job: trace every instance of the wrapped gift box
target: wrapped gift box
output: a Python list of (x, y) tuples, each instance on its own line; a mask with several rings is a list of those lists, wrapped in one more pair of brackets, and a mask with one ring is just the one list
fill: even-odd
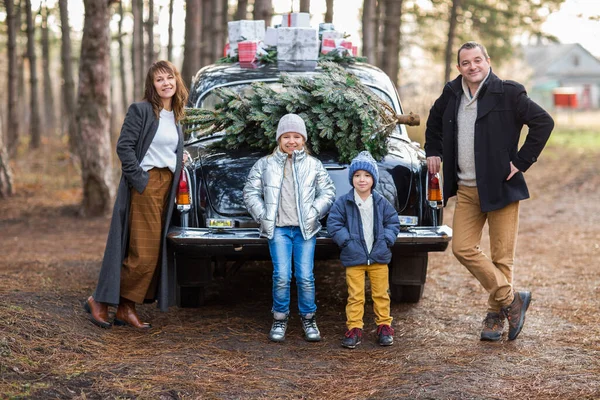
[(352, 42), (350, 41), (338, 38), (323, 38), (321, 44), (321, 53), (326, 54), (335, 49), (342, 50), (346, 49), (348, 53), (356, 57), (357, 46), (353, 46)]
[(266, 30), (264, 40), (264, 44), (267, 46), (277, 46), (278, 39), (278, 35), (277, 28), (269, 27)]
[(228, 36), (231, 50), (231, 54), (235, 55), (237, 52), (237, 48), (238, 42), (246, 40), (257, 40), (261, 41), (264, 40), (265, 34), (265, 24), (264, 20), (240, 20), (238, 21), (232, 21), (228, 22)]
[(282, 27), (310, 27), (310, 14), (302, 12), (303, 13), (290, 13), (282, 15)]
[(336, 31), (323, 31), (321, 34), (321, 38), (324, 39), (342, 39), (344, 38), (344, 34), (342, 32)]
[(318, 60), (319, 46), (317, 30), (312, 28), (278, 28), (278, 35), (277, 54), (278, 60)]
[(242, 41), (238, 42), (238, 55), (240, 63), (250, 63), (256, 60), (259, 41), (256, 40), (252, 41), (248, 40), (246, 41)]

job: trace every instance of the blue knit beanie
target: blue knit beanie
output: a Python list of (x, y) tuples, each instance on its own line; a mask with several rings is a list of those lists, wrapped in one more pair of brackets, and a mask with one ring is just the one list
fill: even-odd
[(378, 182), (379, 178), (379, 174), (377, 164), (376, 162), (368, 151), (363, 151), (357, 155), (351, 162), (349, 170), (349, 180), (352, 187), (353, 185), (353, 177), (356, 171), (363, 170), (369, 173), (373, 178), (373, 188), (375, 188)]

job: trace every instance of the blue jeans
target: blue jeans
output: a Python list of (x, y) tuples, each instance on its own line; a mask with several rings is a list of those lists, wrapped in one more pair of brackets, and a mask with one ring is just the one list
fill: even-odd
[(301, 316), (316, 312), (314, 277), (313, 273), (316, 236), (304, 241), (300, 228), (296, 226), (288, 226), (286, 227), (275, 227), (273, 238), (268, 241), (273, 265), (273, 312), (279, 312), (288, 315), (290, 306), (290, 286), (292, 274), (292, 259), (294, 267), (294, 276), (296, 281), (298, 296), (298, 306)]

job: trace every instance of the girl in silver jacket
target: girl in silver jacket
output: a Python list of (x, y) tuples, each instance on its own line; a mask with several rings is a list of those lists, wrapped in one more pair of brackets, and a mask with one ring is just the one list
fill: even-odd
[(305, 147), (307, 139), (306, 126), (301, 117), (295, 114), (287, 114), (280, 119), (276, 135), (278, 145), (273, 153), (258, 160), (249, 173), (243, 192), (245, 205), (254, 219), (260, 223), (261, 236), (267, 237), (273, 265), (273, 323), (269, 335), (270, 340), (280, 342), (284, 340), (287, 327), (290, 304), (290, 286), (292, 275), (292, 260), (298, 295), (298, 306), (306, 341), (321, 341), (321, 336), (315, 320), (316, 307), (313, 269), (316, 235), (321, 227), (320, 220), (327, 214), (335, 199), (335, 188), (332, 180), (320, 161), (308, 154)]

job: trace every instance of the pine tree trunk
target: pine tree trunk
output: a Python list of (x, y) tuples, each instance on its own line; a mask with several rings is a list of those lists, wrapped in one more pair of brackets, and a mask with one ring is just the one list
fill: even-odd
[[(69, 146), (69, 150), (73, 155), (77, 154), (77, 140), (75, 114), (75, 88), (72, 62), (71, 49), (70, 28), (68, 14), (68, 0), (59, 0), (59, 4), (61, 23), (61, 36), (62, 34), (61, 47), (62, 75), (63, 81), (62, 93), (63, 95), (63, 110), (62, 112), (63, 118), (66, 122), (66, 127), (68, 134)], [(63, 124), (62, 131), (65, 128)]]
[(35, 29), (32, 12), (31, 4), (31, 0), (26, 0), (26, 7), (27, 39), (27, 56), (29, 61), (30, 81), (30, 142), (29, 147), (33, 149), (39, 148), (41, 144), (41, 138), (40, 113), (38, 97), (38, 80), (36, 64), (35, 43)]
[(333, 10), (334, 0), (326, 0), (326, 10), (324, 18), (325, 23), (332, 23), (333, 21)]
[(83, 190), (82, 213), (86, 216), (98, 216), (107, 214), (111, 210), (113, 196), (115, 191), (112, 176), (112, 162), (109, 126), (110, 122), (109, 98), (110, 94), (110, 49), (109, 26), (109, 2), (105, 0), (84, 0), (85, 12), (84, 28), (82, 40), (79, 79), (79, 93), (77, 109), (77, 124), (78, 128)]
[(449, 22), (449, 26), (448, 35), (445, 52), (445, 61), (444, 84), (450, 80), (451, 66), (453, 62), (453, 45), (456, 35), (457, 17), (458, 11), (461, 5), (459, 0), (453, 0), (452, 5)]
[(212, 42), (212, 60), (208, 63), (213, 63), (222, 56), (225, 41), (226, 27), (223, 23), (224, 15), (226, 15), (226, 10), (223, 9), (224, 4), (223, 0), (212, 0), (213, 21), (211, 38)]
[(254, 4), (253, 17), (254, 20), (264, 20), (267, 27), (271, 25), (272, 14), (273, 14), (272, 0), (255, 0)]
[(146, 22), (146, 30), (148, 41), (146, 45), (146, 70), (156, 61), (156, 57), (154, 49), (154, 0), (148, 0), (148, 18)]
[(310, 13), (310, 0), (300, 0), (300, 12), (303, 12)]
[(174, 0), (170, 0), (169, 3), (169, 13), (168, 34), (167, 55), (167, 59), (172, 62), (173, 60), (173, 16), (174, 4)]
[(125, 46), (123, 40), (124, 34), (122, 28), (122, 22), (124, 17), (124, 13), (122, 1), (119, 1), (119, 9), (118, 11), (120, 16), (118, 24), (118, 34), (119, 58), (119, 72), (121, 87), (121, 92), (122, 110), (125, 110), (129, 103), (127, 87), (127, 78), (125, 66)]
[(132, 61), (134, 88), (133, 101), (137, 101), (143, 97), (145, 73), (144, 53), (143, 32), (143, 0), (132, 0), (132, 11), (134, 24), (133, 33), (132, 56)]
[(376, 52), (375, 31), (377, 26), (376, 23), (376, 0), (363, 0), (362, 27), (362, 53), (364, 57), (366, 57), (369, 62), (375, 64), (377, 60), (375, 56)]
[(198, 71), (201, 66), (201, 51), (202, 13), (201, 0), (186, 0), (185, 38), (183, 64), (181, 74), (186, 86), (190, 87), (192, 76)]
[(236, 20), (243, 20), (247, 19), (248, 0), (238, 0), (237, 8), (233, 19)]
[(382, 59), (384, 55), (383, 48), (383, 26), (385, 19), (385, 7), (384, 0), (377, 0), (376, 9), (375, 46), (375, 58), (373, 61), (374, 65), (381, 67), (382, 63)]
[(19, 129), (20, 121), (18, 113), (18, 74), (17, 51), (17, 26), (15, 16), (15, 9), (13, 0), (5, 0), (4, 2), (7, 14), (6, 20), (7, 26), (8, 41), (7, 45), (8, 51), (8, 96), (8, 113), (5, 133), (6, 141), (6, 150), (10, 156), (14, 156), (18, 147), (19, 135)]
[(3, 135), (0, 133), (0, 199), (7, 198), (13, 194), (13, 182), (12, 171), (10, 167), (8, 153), (4, 143)]
[(386, 16), (384, 26), (384, 35), (383, 40), (385, 52), (384, 56), (382, 58), (381, 68), (392, 80), (398, 86), (399, 64), (400, 40), (401, 32), (402, 0), (386, 0), (385, 8), (386, 12)]
[(45, 125), (46, 130), (54, 131), (56, 122), (54, 103), (54, 97), (52, 85), (52, 80), (50, 74), (51, 69), (48, 21), (48, 12), (47, 3), (44, 1), (42, 8), (42, 33), (41, 37), (42, 43), (42, 58), (44, 103)]
[[(211, 36), (214, 22), (213, 17), (213, 0), (203, 0), (201, 3), (202, 10), (201, 39), (202, 37), (201, 46), (201, 66), (210, 64), (214, 61), (212, 44), (212, 40)], [(196, 71), (191, 72), (195, 73)]]

